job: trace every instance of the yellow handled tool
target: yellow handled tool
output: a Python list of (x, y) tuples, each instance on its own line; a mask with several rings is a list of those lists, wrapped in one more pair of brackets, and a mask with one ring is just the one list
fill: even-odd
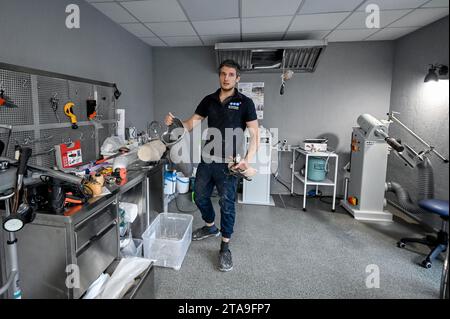
[(68, 102), (64, 107), (64, 112), (70, 119), (72, 124), (72, 128), (75, 129), (79, 128), (78, 127), (77, 122), (77, 118), (73, 112), (73, 107), (76, 105), (72, 102)]

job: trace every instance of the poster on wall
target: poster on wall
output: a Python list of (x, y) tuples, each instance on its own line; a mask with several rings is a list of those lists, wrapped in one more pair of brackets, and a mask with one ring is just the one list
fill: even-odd
[(252, 99), (255, 105), (258, 120), (259, 119), (263, 119), (264, 109), (264, 82), (240, 82), (238, 85), (239, 92), (243, 94)]

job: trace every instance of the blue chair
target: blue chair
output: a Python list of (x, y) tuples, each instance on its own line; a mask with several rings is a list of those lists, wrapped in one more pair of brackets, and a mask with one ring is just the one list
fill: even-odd
[(448, 233), (446, 232), (447, 224), (449, 217), (449, 201), (440, 200), (434, 199), (427, 199), (419, 201), (419, 206), (423, 209), (429, 212), (440, 216), (443, 221), (441, 229), (436, 236), (428, 236), (425, 238), (420, 239), (416, 238), (403, 238), (397, 243), (397, 247), (404, 248), (408, 242), (418, 243), (426, 245), (430, 247), (431, 251), (428, 255), (425, 260), (422, 261), (421, 265), (426, 268), (431, 268), (433, 260), (442, 252), (446, 252), (448, 245)]

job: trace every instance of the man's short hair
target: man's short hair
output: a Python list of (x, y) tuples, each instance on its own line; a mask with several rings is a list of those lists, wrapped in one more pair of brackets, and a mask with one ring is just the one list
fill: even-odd
[(218, 70), (220, 75), (221, 68), (225, 66), (227, 67), (234, 68), (236, 71), (236, 75), (239, 76), (240, 76), (241, 72), (241, 66), (236, 62), (233, 60), (230, 59), (222, 61), (220, 65)]

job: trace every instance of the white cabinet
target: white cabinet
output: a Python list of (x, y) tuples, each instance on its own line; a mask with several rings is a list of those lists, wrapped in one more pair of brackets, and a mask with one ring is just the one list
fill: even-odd
[[(272, 137), (269, 130), (268, 130), (260, 126), (260, 142), (258, 150), (254, 160), (254, 162), (249, 164), (257, 170), (257, 174), (253, 176), (251, 181), (243, 180), (243, 190), (242, 201), (238, 202), (245, 204), (250, 204), (274, 206), (274, 201), (270, 194), (271, 168)], [(246, 131), (245, 149), (247, 150), (249, 145), (249, 138), (248, 131)]]

